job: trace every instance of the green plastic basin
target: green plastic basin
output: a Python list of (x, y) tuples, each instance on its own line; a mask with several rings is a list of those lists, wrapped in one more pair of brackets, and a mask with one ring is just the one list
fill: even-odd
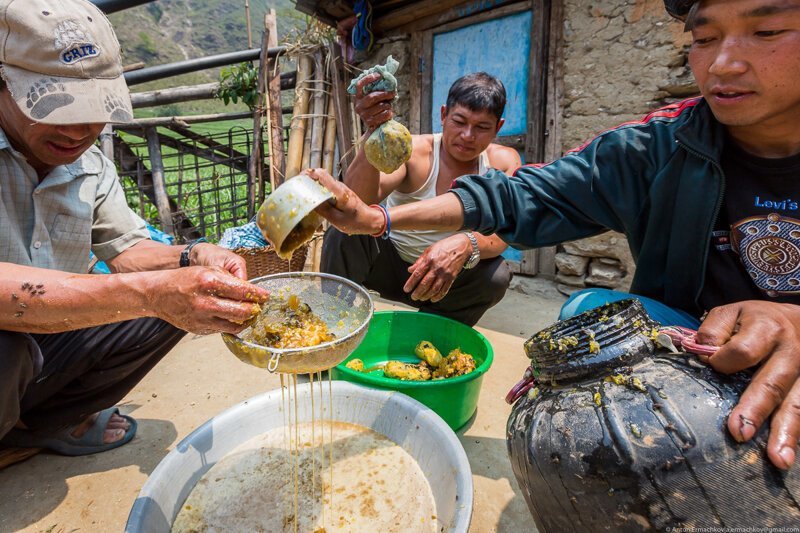
[[(378, 389), (399, 391), (408, 395), (434, 410), (454, 430), (461, 428), (473, 415), (477, 407), (483, 375), (491, 366), (493, 359), (493, 348), (484, 336), (472, 328), (454, 320), (426, 313), (406, 311), (383, 311), (374, 313), (365, 337), (357, 349), (342, 363), (331, 370), (332, 378), (358, 383)], [(469, 374), (448, 379), (422, 382), (396, 380), (383, 377), (383, 370), (361, 373), (346, 368), (346, 362), (359, 357), (367, 368), (391, 360), (416, 363), (420, 360), (414, 354), (415, 347), (422, 339), (433, 343), (445, 357), (455, 347), (474, 356), (477, 369)]]

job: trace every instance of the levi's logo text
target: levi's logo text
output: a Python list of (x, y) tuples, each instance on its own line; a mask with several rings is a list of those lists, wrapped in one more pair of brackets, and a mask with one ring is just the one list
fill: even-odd
[(773, 210), (797, 211), (799, 208), (798, 202), (792, 199), (772, 200), (756, 196), (754, 202), (755, 207)]
[(86, 44), (75, 45), (61, 53), (61, 61), (66, 64), (73, 64), (88, 58), (96, 57), (100, 55), (100, 50), (93, 44), (88, 43)]

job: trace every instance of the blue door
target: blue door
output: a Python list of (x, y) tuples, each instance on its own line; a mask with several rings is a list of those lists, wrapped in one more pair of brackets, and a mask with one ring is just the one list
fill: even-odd
[(532, 14), (530, 9), (520, 13), (475, 24), (451, 31), (433, 35), (432, 119), (431, 123), (434, 132), (441, 132), (440, 107), (445, 104), (448, 90), (455, 80), (468, 73), (484, 71), (500, 79), (506, 87), (508, 101), (504, 116), (505, 122), (499, 136), (522, 135), (527, 134), (528, 108), (528, 87), (530, 56), (530, 41)]
[[(481, 71), (489, 73), (502, 81), (506, 88), (507, 102), (504, 114), (505, 122), (498, 136), (526, 135), (528, 118), (528, 86), (530, 59), (530, 44), (532, 11), (527, 11), (475, 24), (447, 32), (433, 34), (433, 51), (431, 123), (434, 132), (441, 132), (440, 107), (445, 104), (449, 88), (455, 80), (466, 74)], [(523, 260), (523, 252), (509, 247), (503, 254), (503, 258), (518, 262)], [(519, 152), (524, 163), (524, 153)]]

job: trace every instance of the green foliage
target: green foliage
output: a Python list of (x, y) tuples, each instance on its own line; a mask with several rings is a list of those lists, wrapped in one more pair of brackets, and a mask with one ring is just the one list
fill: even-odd
[(158, 2), (152, 2), (154, 3), (147, 4), (146, 8), (148, 12), (152, 15), (156, 23), (160, 22), (163, 15), (163, 11), (161, 7)]
[(141, 55), (145, 57), (150, 58), (154, 57), (158, 55), (158, 50), (153, 40), (147, 32), (139, 32), (138, 36), (139, 40), (134, 49)]
[(154, 116), (165, 117), (163, 116), (170, 117), (178, 116), (182, 115), (182, 111), (180, 105), (175, 103), (164, 105), (156, 108), (156, 113), (154, 113)]
[(217, 92), (217, 96), (227, 105), (232, 102), (235, 104), (240, 100), (250, 108), (251, 110), (255, 108), (258, 102), (258, 90), (257, 86), (258, 78), (258, 71), (252, 63), (248, 62), (244, 62), (237, 65), (227, 68), (222, 69), (220, 76), (220, 86)]

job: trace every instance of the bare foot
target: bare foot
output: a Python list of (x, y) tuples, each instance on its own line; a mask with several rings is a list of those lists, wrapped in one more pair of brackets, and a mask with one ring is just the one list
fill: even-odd
[[(123, 417), (116, 413), (111, 416), (104, 432), (103, 442), (107, 444), (121, 440), (125, 435), (126, 431), (130, 428), (129, 422)], [(97, 417), (97, 413), (89, 417), (79, 425), (75, 429), (72, 433), (73, 437), (78, 438), (82, 437), (94, 424)]]

